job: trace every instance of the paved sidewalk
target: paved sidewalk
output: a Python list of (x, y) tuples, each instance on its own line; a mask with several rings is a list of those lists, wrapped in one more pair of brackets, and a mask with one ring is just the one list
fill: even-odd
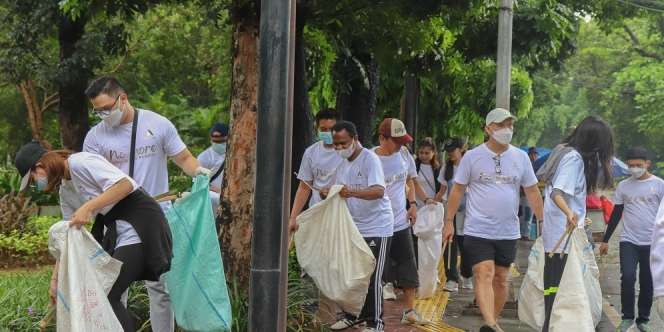
[[(602, 332), (614, 331), (621, 318), (620, 313), (620, 278), (618, 248), (618, 242), (621, 229), (620, 225), (609, 244), (610, 250), (608, 255), (598, 259), (600, 274), (600, 282), (604, 299), (602, 319), (596, 330)], [(483, 322), (478, 309), (470, 307), (473, 300), (473, 293), (465, 290), (458, 293), (452, 293), (443, 318), (444, 322), (465, 331), (478, 331)], [(527, 260), (530, 248), (535, 241), (518, 241), (516, 265), (520, 275), (512, 279), (511, 288), (511, 296), (517, 296), (524, 275), (527, 269)], [(505, 331), (514, 332), (536, 331), (518, 320), (516, 305), (513, 301), (505, 309), (499, 323)], [(664, 331), (664, 324), (654, 311), (651, 315), (651, 326), (653, 331)], [(636, 332), (635, 327), (630, 330)]]

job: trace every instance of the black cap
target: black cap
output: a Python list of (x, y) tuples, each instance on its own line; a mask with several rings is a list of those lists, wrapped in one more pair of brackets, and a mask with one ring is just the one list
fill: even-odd
[(214, 132), (218, 132), (223, 136), (228, 136), (229, 131), (229, 127), (225, 124), (221, 123), (215, 123), (211, 129), (210, 130), (210, 134), (211, 136)]
[(633, 147), (629, 149), (628, 149), (625, 155), (625, 160), (637, 160), (635, 159), (649, 160), (649, 154), (648, 150), (642, 147)]
[(30, 171), (34, 166), (41, 158), (47, 151), (37, 141), (33, 141), (22, 146), (19, 150), (16, 155), (15, 161), (15, 165), (18, 170), (20, 175), (22, 178), (20, 189), (21, 191), (25, 189), (29, 183), (30, 177)]
[(458, 148), (462, 148), (464, 145), (463, 139), (459, 138), (451, 138), (445, 142), (443, 148), (446, 152), (450, 152)]

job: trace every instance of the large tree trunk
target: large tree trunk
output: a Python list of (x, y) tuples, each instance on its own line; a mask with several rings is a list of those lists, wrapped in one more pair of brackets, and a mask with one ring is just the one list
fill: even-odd
[[(298, 1), (296, 27), (296, 33), (294, 77), (294, 102), (292, 152), (292, 164), (293, 170), (298, 171), (305, 150), (313, 141), (313, 122), (310, 102), (308, 96), (308, 88), (306, 76), (306, 58), (304, 38), (303, 34), (307, 14), (306, 1)], [(292, 174), (291, 189), (291, 203), (296, 193), (299, 182), (294, 174)]]
[(59, 26), (59, 35), (60, 57), (58, 80), (58, 92), (60, 97), (59, 108), (60, 136), (63, 147), (75, 151), (80, 151), (86, 134), (89, 128), (88, 115), (88, 102), (84, 92), (93, 74), (91, 70), (84, 67), (79, 63), (83, 59), (76, 59), (77, 45), (84, 33), (85, 19), (80, 17), (75, 21), (70, 20), (66, 14), (61, 16)]
[[(236, 22), (233, 37), (233, 55), (231, 107), (231, 128), (229, 140), (229, 149), (226, 159), (222, 201), (221, 206), (222, 225), (220, 241), (227, 275), (229, 280), (236, 279), (242, 286), (248, 286), (251, 260), (251, 245), (253, 201), (255, 181), (256, 137), (258, 70), (258, 20), (253, 18)], [(249, 287), (243, 287), (246, 291)]]
[[(342, 56), (336, 63), (335, 68), (341, 81), (339, 85), (337, 96), (336, 106), (343, 119), (354, 123), (357, 128), (360, 141), (368, 145), (373, 142), (374, 123), (376, 111), (376, 107), (379, 78), (378, 66), (375, 59), (371, 54), (351, 52), (351, 56)], [(361, 65), (364, 70), (360, 70)]]

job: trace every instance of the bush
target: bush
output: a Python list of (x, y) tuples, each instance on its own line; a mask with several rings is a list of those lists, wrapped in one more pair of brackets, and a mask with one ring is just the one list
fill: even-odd
[(22, 230), (15, 229), (6, 233), (0, 233), (0, 268), (19, 267), (31, 267), (53, 263), (54, 261), (48, 250), (48, 231), (51, 225), (60, 219), (56, 217), (51, 217), (44, 216), (40, 217), (31, 217), (25, 225)]

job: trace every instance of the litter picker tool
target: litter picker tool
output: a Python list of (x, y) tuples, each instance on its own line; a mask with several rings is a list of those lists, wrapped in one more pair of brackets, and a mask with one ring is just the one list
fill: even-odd
[(569, 242), (569, 238), (571, 237), (571, 233), (573, 232), (573, 228), (568, 227), (564, 233), (561, 236), (557, 242), (553, 249), (549, 254), (549, 258), (552, 258), (553, 256), (560, 246), (567, 235), (567, 242)]

